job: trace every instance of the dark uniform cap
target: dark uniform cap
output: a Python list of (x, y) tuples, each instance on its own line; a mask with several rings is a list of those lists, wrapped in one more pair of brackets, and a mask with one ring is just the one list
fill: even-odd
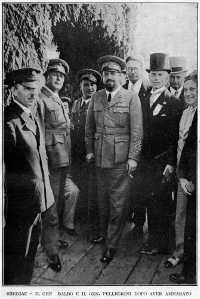
[(69, 66), (67, 62), (61, 59), (51, 59), (48, 64), (47, 69), (45, 73), (46, 74), (50, 71), (56, 71), (61, 73), (65, 75), (65, 77), (68, 72), (69, 74)]
[(116, 56), (110, 55), (106, 55), (101, 57), (97, 60), (98, 65), (100, 66), (102, 71), (108, 69), (106, 70), (112, 69), (110, 70), (115, 70), (119, 71), (118, 67), (120, 67), (121, 71), (125, 69), (126, 67), (125, 61), (121, 58)]
[(152, 53), (150, 56), (150, 68), (145, 70), (148, 72), (153, 71), (166, 71), (170, 73), (171, 71), (170, 63), (169, 62), (169, 58), (167, 54), (163, 53)]
[(5, 83), (5, 85), (12, 86), (19, 83), (36, 82), (38, 81), (39, 82), (41, 78), (41, 72), (39, 69), (33, 68), (20, 68), (22, 69), (15, 70), (10, 72), (6, 74)]
[(97, 71), (92, 69), (86, 68), (83, 69), (79, 71), (77, 76), (79, 81), (80, 82), (85, 79), (89, 80), (90, 82), (98, 84), (101, 80), (101, 74)]

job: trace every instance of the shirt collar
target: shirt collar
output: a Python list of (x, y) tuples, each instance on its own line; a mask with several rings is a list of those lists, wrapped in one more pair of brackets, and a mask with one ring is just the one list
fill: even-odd
[(92, 98), (84, 99), (82, 96), (81, 103), (81, 107), (84, 103), (87, 104), (88, 104), (88, 103), (91, 99)]
[(117, 89), (111, 92), (110, 92), (105, 89), (106, 91), (106, 92), (107, 98), (109, 94), (111, 94), (111, 98), (113, 98), (120, 89), (121, 88), (121, 84)]
[(12, 100), (26, 113), (26, 114), (31, 115), (31, 110), (23, 105), (23, 104), (18, 102), (16, 98)]
[(183, 89), (183, 86), (181, 87), (177, 90), (176, 90), (172, 87), (170, 87), (170, 90), (173, 95), (177, 92), (177, 94), (179, 97)]

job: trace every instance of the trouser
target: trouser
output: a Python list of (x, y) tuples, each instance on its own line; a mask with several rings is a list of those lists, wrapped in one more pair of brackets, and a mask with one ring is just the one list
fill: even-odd
[(57, 168), (59, 169), (52, 170), (50, 174), (50, 181), (55, 200), (55, 204), (49, 208), (46, 212), (43, 213), (42, 218), (42, 244), (46, 252), (49, 257), (58, 254), (59, 246), (59, 238), (60, 240), (59, 231), (59, 222), (68, 228), (74, 228), (74, 220), (76, 205), (78, 197), (79, 190), (69, 177), (67, 179), (68, 169), (66, 168)]
[(99, 215), (98, 211), (97, 192), (96, 168), (94, 163), (89, 164), (80, 160), (80, 163), (73, 164), (72, 170), (73, 176), (74, 181), (78, 186), (80, 193), (79, 199), (77, 205), (77, 211), (76, 216), (80, 221), (85, 223), (85, 219), (87, 219), (88, 229), (88, 235), (91, 237), (97, 235), (99, 230)]
[(31, 280), (33, 271), (35, 255), (36, 255), (38, 243), (39, 243), (40, 227), (40, 223), (37, 223), (33, 228), (30, 241), (29, 247), (28, 254), (25, 256), (29, 230), (30, 226), (28, 226), (24, 223), (18, 224), (20, 223), (15, 223), (15, 225), (11, 225), (7, 222), (4, 231), (4, 264), (3, 262), (4, 270), (4, 284), (7, 285), (13, 284), (14, 285), (20, 285), (29, 284)]
[(166, 163), (165, 161), (149, 160), (141, 161), (137, 170), (135, 178), (133, 180), (133, 190), (135, 190), (135, 205), (140, 207), (147, 208), (148, 232), (148, 242), (151, 247), (158, 247), (167, 251), (169, 244), (169, 239), (172, 232), (172, 218), (171, 216), (174, 203), (172, 200), (172, 189), (170, 184), (165, 182), (162, 174)]
[(110, 169), (101, 168), (97, 168), (97, 180), (98, 200), (100, 219), (100, 231), (102, 236), (106, 238), (106, 244), (108, 248), (116, 248), (118, 244), (120, 238), (123, 231), (128, 210), (128, 203), (130, 192), (130, 179), (127, 174), (126, 165), (123, 164), (118, 167)]
[(184, 253), (184, 235), (186, 218), (187, 200), (188, 202), (187, 196), (182, 189), (180, 183), (178, 184), (177, 199), (176, 213), (175, 226), (175, 235), (176, 247), (173, 253), (173, 256), (177, 257), (182, 258)]
[(59, 168), (51, 170), (50, 175), (50, 181), (54, 196), (57, 207), (58, 214), (59, 218), (59, 222), (68, 228), (74, 228), (74, 222), (77, 200), (78, 200), (79, 190), (77, 186), (74, 183), (68, 176), (68, 171), (69, 171), (67, 167), (61, 167), (63, 168)]
[(196, 196), (195, 192), (192, 196), (188, 196), (188, 200), (186, 212), (185, 236), (184, 241), (184, 256), (183, 273), (185, 277), (187, 283), (195, 284), (196, 282)]

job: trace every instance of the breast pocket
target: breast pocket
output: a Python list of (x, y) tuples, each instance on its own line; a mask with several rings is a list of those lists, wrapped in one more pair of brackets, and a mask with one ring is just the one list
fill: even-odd
[(125, 106), (118, 106), (113, 109), (115, 121), (122, 127), (127, 127), (129, 124), (129, 107)]
[(52, 122), (57, 122), (59, 119), (59, 109), (55, 107), (53, 107), (53, 106), (49, 108), (46, 113), (46, 121), (51, 123)]
[(128, 160), (129, 144), (129, 137), (127, 136), (116, 136), (115, 139), (115, 163), (123, 163), (127, 161)]

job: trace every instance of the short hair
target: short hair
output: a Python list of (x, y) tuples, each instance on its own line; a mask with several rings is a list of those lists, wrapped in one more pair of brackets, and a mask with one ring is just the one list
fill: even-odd
[(191, 80), (197, 84), (198, 84), (198, 75), (197, 70), (194, 70), (194, 71), (190, 73), (190, 74), (186, 76), (184, 82)]

